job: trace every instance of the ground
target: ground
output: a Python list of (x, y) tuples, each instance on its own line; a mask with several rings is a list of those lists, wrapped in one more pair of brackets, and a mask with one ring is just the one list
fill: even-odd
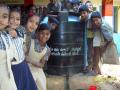
[(48, 90), (89, 90), (90, 86), (96, 86), (97, 88), (97, 90), (120, 90), (120, 65), (104, 64), (101, 67), (102, 75), (94, 76), (88, 76), (81, 73), (76, 74), (71, 76), (68, 78), (67, 78), (64, 76), (55, 76), (47, 75), (47, 84)]

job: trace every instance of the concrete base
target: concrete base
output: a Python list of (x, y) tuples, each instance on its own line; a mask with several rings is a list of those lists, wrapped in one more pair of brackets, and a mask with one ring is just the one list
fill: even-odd
[(103, 75), (97, 76), (88, 76), (81, 73), (73, 75), (74, 76), (65, 77), (67, 76), (61, 76), (47, 75), (47, 87), (48, 89), (46, 90), (89, 90), (89, 87), (94, 85), (97, 86), (98, 89), (96, 90), (120, 90), (120, 65), (104, 64), (101, 66), (101, 70)]
[(47, 78), (47, 82), (48, 82), (47, 86), (48, 90), (88, 90), (89, 86), (94, 85), (95, 85), (94, 78), (94, 76), (84, 76), (84, 75), (80, 73), (81, 74), (78, 74), (71, 76), (68, 78), (67, 78), (64, 76), (54, 76), (48, 75)]
[(63, 88), (65, 88), (64, 84), (65, 78), (61, 76), (54, 76), (50, 75), (48, 76), (47, 74), (47, 87), (48, 89), (46, 90), (66, 90)]

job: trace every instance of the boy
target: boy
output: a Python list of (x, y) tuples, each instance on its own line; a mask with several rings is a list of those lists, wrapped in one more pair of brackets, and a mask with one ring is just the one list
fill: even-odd
[(112, 29), (109, 25), (104, 23), (102, 20), (102, 18), (99, 12), (97, 10), (95, 13), (94, 11), (91, 15), (92, 29), (93, 27), (94, 32), (93, 45), (94, 53), (93, 58), (93, 62), (92, 71), (94, 75), (101, 74), (101, 72), (99, 66), (99, 62), (101, 58), (102, 53), (104, 52), (109, 44), (109, 43), (113, 41), (113, 33)]
[[(85, 30), (86, 28), (86, 34), (87, 32), (86, 36), (87, 34), (87, 54), (88, 52), (87, 58), (88, 60), (86, 62), (86, 66), (84, 70), (85, 73), (89, 71), (88, 70), (92, 69), (90, 68), (91, 64), (92, 54), (92, 46), (93, 32), (91, 26), (89, 15), (89, 9), (87, 5), (81, 5), (79, 9), (79, 12), (81, 17), (80, 18), (80, 22), (87, 24), (86, 25)], [(88, 62), (88, 66), (87, 64)]]
[(48, 25), (50, 25), (51, 29), (51, 30), (55, 30), (58, 29), (59, 21), (58, 22), (57, 18), (50, 16), (48, 18)]

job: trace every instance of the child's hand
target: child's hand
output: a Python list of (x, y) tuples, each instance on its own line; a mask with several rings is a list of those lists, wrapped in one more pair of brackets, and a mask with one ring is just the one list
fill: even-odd
[(17, 33), (14, 29), (10, 29), (10, 27), (8, 30), (10, 35), (15, 38), (16, 36), (17, 38)]
[(40, 64), (42, 63), (36, 62), (32, 63), (30, 63), (36, 67), (40, 68), (44, 67)]
[(39, 61), (41, 62), (36, 62), (32, 63), (33, 65), (39, 68), (43, 68), (45, 63), (45, 60), (43, 58)]

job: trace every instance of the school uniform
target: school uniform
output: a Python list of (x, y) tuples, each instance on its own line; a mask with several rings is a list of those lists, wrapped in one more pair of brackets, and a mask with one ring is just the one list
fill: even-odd
[(48, 60), (49, 54), (50, 54), (50, 50), (48, 46), (46, 45), (43, 50), (41, 48), (38, 40), (36, 39), (32, 39), (31, 42), (30, 49), (28, 55), (26, 56), (26, 60), (30, 62), (29, 65), (31, 71), (33, 76), (38, 88), (38, 90), (46, 90), (46, 77), (44, 73), (42, 68), (37, 67), (32, 64), (30, 64), (35, 62), (38, 63), (36, 62), (40, 63), (40, 61), (43, 57), (45, 59), (43, 60)]
[(12, 69), (15, 80), (17, 86), (17, 90), (38, 90), (36, 84), (34, 80), (27, 64), (25, 60), (25, 56), (23, 48), (24, 37), (25, 36), (17, 31), (17, 35), (19, 35), (15, 38), (10, 37), (12, 38), (12, 43), (15, 45), (16, 49), (15, 57), (13, 58), (15, 58), (12, 62)]
[(94, 33), (92, 29), (92, 23), (90, 19), (90, 15), (92, 14), (89, 14), (89, 17), (87, 23), (87, 55), (88, 65), (87, 70), (91, 70), (92, 61), (93, 57), (93, 41)]
[(95, 30), (94, 34), (93, 43), (93, 47), (100, 47), (105, 45), (106, 44), (104, 40), (104, 37), (100, 30)]
[(1, 72), (0, 77), (0, 90), (17, 90), (17, 89), (14, 78), (13, 73), (11, 69), (11, 60), (13, 59), (13, 55), (15, 48), (11, 41), (9, 34), (8, 36), (6, 32), (1, 32), (0, 30), (0, 74)]

